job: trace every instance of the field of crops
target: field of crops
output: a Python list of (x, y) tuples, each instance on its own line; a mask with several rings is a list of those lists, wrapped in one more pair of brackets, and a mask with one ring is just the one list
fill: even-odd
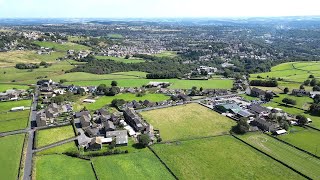
[(158, 155), (169, 167), (179, 179), (225, 179), (226, 177), (229, 179), (303, 179), (303, 178), (286, 167), (248, 146), (236, 139), (230, 136), (221, 136), (199, 140), (193, 140), (167, 144), (160, 144), (152, 146)]
[(92, 160), (98, 176), (100, 180), (117, 179), (155, 179), (153, 180), (160, 179), (158, 180), (165, 179), (174, 179), (165, 167), (160, 162), (152, 152), (148, 149), (144, 149), (144, 150), (137, 153), (132, 153), (121, 155), (115, 156), (97, 157)]
[(254, 146), (262, 151), (283, 162), (299, 171), (304, 174), (313, 179), (318, 179), (320, 176), (320, 171), (318, 170), (320, 166), (320, 160), (308, 154), (298, 150), (275, 139), (264, 134), (260, 133), (249, 133), (239, 137), (248, 143)]
[(161, 134), (162, 139), (165, 141), (185, 139), (223, 134), (224, 133), (228, 133), (232, 126), (236, 123), (226, 117), (221, 115), (198, 104), (187, 104), (189, 105), (184, 105), (155, 110), (147, 111), (140, 113), (146, 121), (153, 125), (155, 129), (159, 129)]
[(281, 136), (279, 136), (279, 139), (283, 140), (302, 149), (303, 149), (318, 156), (320, 156), (320, 132), (309, 128), (296, 127), (292, 127), (288, 133), (288, 134)]
[(17, 134), (19, 135), (14, 135), (3, 137), (0, 138), (0, 149), (1, 147), (0, 156), (1, 167), (0, 170), (0, 179), (17, 179), (18, 175), (18, 172), (20, 161), (22, 150), (25, 135), (23, 134)]
[(36, 147), (40, 147), (48, 145), (56, 142), (70, 138), (75, 136), (73, 129), (71, 125), (67, 126), (65, 126), (53, 128), (41, 130), (38, 130), (36, 136)]

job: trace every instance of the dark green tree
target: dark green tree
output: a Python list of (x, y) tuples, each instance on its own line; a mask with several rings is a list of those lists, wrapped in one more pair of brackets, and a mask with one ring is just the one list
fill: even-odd
[(144, 147), (148, 146), (151, 141), (150, 137), (146, 134), (143, 134), (139, 136), (139, 144), (143, 146)]

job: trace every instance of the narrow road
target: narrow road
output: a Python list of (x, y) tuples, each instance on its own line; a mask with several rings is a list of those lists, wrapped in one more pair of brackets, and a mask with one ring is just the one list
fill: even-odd
[(71, 138), (57, 142), (49, 145), (38, 148), (33, 150), (33, 153), (39, 152), (50, 148), (58, 146), (74, 141), (78, 139), (78, 137), (73, 137)]
[(31, 180), (32, 170), (33, 149), (34, 131), (33, 129), (32, 129), (35, 124), (36, 116), (36, 109), (38, 97), (38, 88), (36, 85), (35, 92), (30, 110), (31, 111), (30, 114), (29, 121), (28, 125), (29, 135), (27, 146), (26, 156), (24, 168), (24, 175), (23, 179), (26, 180)]

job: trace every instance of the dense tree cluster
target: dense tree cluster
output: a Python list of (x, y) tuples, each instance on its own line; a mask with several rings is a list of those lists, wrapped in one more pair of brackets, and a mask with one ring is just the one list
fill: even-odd
[(30, 64), (24, 63), (17, 63), (15, 66), (15, 68), (20, 69), (36, 69), (40, 67), (40, 65), (39, 64), (29, 63)]
[(247, 122), (247, 119), (245, 118), (241, 118), (237, 123), (237, 125), (232, 128), (232, 131), (237, 134), (244, 134), (249, 131), (250, 126), (249, 125)]
[(251, 82), (250, 80), (250, 85), (252, 86), (256, 86), (271, 87), (276, 87), (278, 86), (278, 82), (275, 80), (252, 80)]

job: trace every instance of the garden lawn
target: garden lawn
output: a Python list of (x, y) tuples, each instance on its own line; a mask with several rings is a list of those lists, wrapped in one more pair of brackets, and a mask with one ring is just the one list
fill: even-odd
[(70, 152), (76, 153), (77, 151), (78, 153), (78, 149), (75, 143), (76, 142), (70, 142), (62, 145), (47, 149), (43, 151), (37, 152), (37, 155), (43, 155), (56, 154), (60, 154)]
[(154, 126), (155, 129), (159, 129), (161, 136), (164, 141), (178, 140), (194, 138), (210, 136), (224, 134), (228, 134), (231, 127), (235, 125), (234, 121), (214, 111), (204, 107), (198, 104), (188, 104), (186, 105), (181, 105), (167, 108), (148, 111), (141, 112), (141, 114), (146, 121)]
[(320, 165), (320, 160), (299, 150), (277, 140), (264, 134), (260, 133), (246, 133), (248, 134), (239, 137), (248, 143), (277, 159), (283, 162), (304, 174), (313, 179), (320, 179), (320, 173), (319, 169)]
[(88, 161), (84, 160), (63, 155), (44, 155), (42, 156), (35, 156), (35, 176), (37, 180), (66, 180), (64, 179), (73, 180), (77, 180), (81, 179), (86, 180), (95, 180), (95, 176), (90, 164), (90, 161)]
[(128, 63), (138, 63), (145, 62), (145, 60), (141, 59), (127, 59), (119, 57), (103, 56), (97, 56), (95, 57), (99, 60), (112, 60), (117, 62)]
[(246, 100), (249, 101), (260, 100), (260, 98), (250, 96), (246, 94), (241, 94), (240, 96)]
[(156, 157), (150, 150), (146, 148), (138, 153), (130, 153), (121, 155), (113, 156), (97, 157), (92, 160), (98, 176), (100, 180), (117, 179), (147, 179), (145, 180), (152, 179), (154, 180), (159, 179), (159, 180), (166, 179), (174, 179), (173, 177), (165, 167)]
[(67, 125), (69, 126), (65, 126), (47, 129), (41, 130), (36, 131), (36, 147), (40, 147), (48, 145), (59, 141), (74, 137), (75, 135), (73, 129), (71, 125)]
[(320, 157), (320, 132), (309, 128), (304, 128), (296, 126), (293, 126), (287, 134), (278, 137), (278, 138), (287, 142), (302, 149), (314, 154)]
[(141, 101), (148, 100), (152, 102), (157, 102), (166, 100), (170, 99), (170, 97), (162, 94), (147, 94), (141, 97), (138, 97), (134, 94), (128, 93), (124, 93), (126, 94), (119, 94), (115, 96), (103, 96), (98, 98), (95, 103), (81, 103), (81, 105), (86, 106), (87, 109), (92, 110), (96, 110), (106, 105), (112, 104), (111, 103), (114, 98), (115, 99), (123, 99), (126, 101), (134, 101), (132, 100)]
[[(222, 79), (200, 80), (190, 80), (168, 79), (118, 79), (114, 79), (118, 82), (118, 86), (123, 87), (140, 87), (149, 83), (150, 82), (169, 82), (173, 84), (168, 88), (173, 89), (190, 89), (194, 86), (195, 86), (199, 89), (201, 86), (205, 89), (231, 89), (232, 87), (233, 81), (228, 79)], [(101, 84), (111, 84), (111, 80), (98, 80), (94, 81), (78, 81), (68, 82), (65, 84), (72, 84), (82, 86), (97, 86)]]
[(264, 179), (303, 179), (302, 177), (288, 168), (248, 146), (231, 136), (222, 136), (205, 139), (185, 141), (168, 144), (157, 144), (152, 147), (158, 155), (169, 167), (178, 178), (191, 180), (192, 179)]
[(29, 107), (31, 106), (31, 100), (20, 100), (18, 101), (12, 101), (4, 102), (0, 102), (0, 112), (6, 112), (11, 110), (11, 108), (16, 107), (22, 106)]
[(25, 135), (23, 134), (17, 134), (19, 135), (14, 135), (2, 137), (0, 139), (0, 149), (1, 147), (0, 156), (1, 167), (0, 172), (0, 179), (17, 179), (20, 162), (24, 139)]

